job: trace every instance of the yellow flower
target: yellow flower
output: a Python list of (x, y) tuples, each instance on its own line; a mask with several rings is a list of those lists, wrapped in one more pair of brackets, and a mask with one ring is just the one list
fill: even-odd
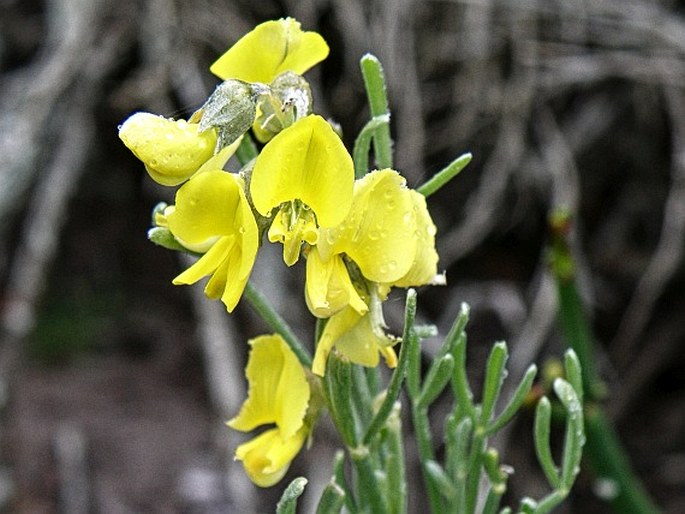
[(330, 49), (319, 33), (302, 31), (298, 22), (290, 17), (260, 24), (239, 40), (210, 67), (210, 71), (222, 79), (236, 79), (248, 82), (258, 82), (268, 84), (277, 76), (286, 71), (292, 71), (300, 75), (327, 57)]
[(212, 299), (221, 298), (229, 312), (233, 310), (240, 298), (250, 275), (258, 248), (258, 228), (244, 192), (244, 185), (242, 179), (219, 168), (200, 172), (178, 189), (175, 204), (164, 211), (164, 221), (177, 241), (188, 249), (205, 254), (190, 267), (173, 280), (174, 285), (193, 284), (208, 275), (212, 275), (205, 287), (205, 294)]
[(348, 213), (352, 200), (354, 173), (352, 159), (338, 136), (324, 119), (317, 115), (308, 115), (277, 134), (263, 149), (257, 158), (251, 175), (250, 192), (255, 209), (264, 216), (272, 216), (272, 209), (277, 209), (268, 236), (271, 242), (281, 241), (284, 246), (284, 262), (290, 266), (298, 260), (302, 241), (315, 245), (319, 240), (319, 227), (333, 227), (342, 221)]
[(272, 424), (276, 427), (267, 430), (248, 442), (239, 446), (236, 451), (236, 459), (241, 460), (250, 479), (260, 487), (269, 487), (279, 481), (286, 473), (290, 463), (301, 449), (311, 428), (304, 422), (310, 398), (310, 388), (304, 369), (293, 352), (278, 334), (257, 337), (250, 341), (251, 349), (246, 372), (249, 385), (248, 397), (242, 406), (238, 415), (227, 423), (232, 428), (245, 432), (253, 430), (259, 426)]
[[(354, 263), (365, 280), (388, 286), (410, 287), (431, 283), (436, 276), (438, 255), (435, 249), (435, 227), (427, 210), (425, 200), (422, 195), (406, 187), (404, 179), (394, 170), (386, 169), (369, 173), (355, 183), (353, 203), (346, 218), (337, 226), (321, 228), (316, 252), (310, 252), (307, 262), (306, 293), (312, 314), (321, 317), (327, 317), (334, 314), (347, 304), (339, 299), (346, 296), (341, 291), (350, 291), (347, 281), (342, 275), (347, 271), (341, 264), (343, 255)], [(366, 312), (353, 295), (349, 293), (350, 304), (360, 315)]]
[(354, 286), (348, 272), (342, 255), (334, 255), (325, 263), (321, 258), (317, 247), (312, 247), (307, 254), (306, 277), (305, 299), (309, 309), (316, 317), (325, 318), (349, 305), (355, 309), (358, 313), (363, 314), (368, 311), (368, 307)]
[(182, 120), (173, 120), (149, 113), (139, 112), (129, 117), (119, 128), (119, 136), (124, 143), (144, 164), (147, 171), (153, 180), (165, 186), (175, 186), (187, 180), (213, 155), (218, 137), (213, 129), (200, 132), (198, 123), (193, 123)]
[(394, 170), (386, 169), (370, 173), (355, 183), (353, 201), (347, 217), (337, 226), (320, 228), (318, 245), (307, 252), (305, 295), (309, 309), (315, 316), (329, 319), (318, 343), (312, 369), (315, 374), (324, 375), (327, 357), (333, 348), (352, 362), (366, 366), (377, 366), (381, 354), (391, 368), (396, 364), (397, 358), (392, 346), (397, 340), (385, 334), (382, 312), (382, 303), (392, 286), (410, 287), (436, 282), (438, 254), (435, 250), (435, 227), (427, 210), (424, 196), (406, 187), (405, 180)]
[(373, 318), (371, 313), (360, 315), (353, 307), (347, 307), (329, 318), (317, 345), (312, 367), (312, 372), (320, 376), (324, 376), (327, 358), (333, 347), (346, 358), (354, 363), (369, 367), (376, 367), (379, 362), (379, 354), (383, 356), (388, 366), (394, 368), (397, 364), (397, 355), (392, 347), (398, 340), (384, 334), (380, 327), (374, 327)]

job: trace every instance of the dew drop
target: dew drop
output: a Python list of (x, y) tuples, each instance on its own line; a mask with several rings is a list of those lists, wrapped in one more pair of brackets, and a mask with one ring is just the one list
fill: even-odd
[(605, 500), (611, 500), (617, 497), (620, 492), (620, 488), (617, 482), (610, 478), (604, 477), (596, 480), (593, 485), (593, 490), (596, 495), (601, 498)]

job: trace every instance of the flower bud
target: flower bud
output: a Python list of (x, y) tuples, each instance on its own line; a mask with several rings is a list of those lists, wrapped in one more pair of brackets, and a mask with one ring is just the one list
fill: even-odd
[(162, 185), (175, 186), (187, 180), (213, 155), (216, 144), (216, 134), (214, 130), (208, 130), (201, 132), (199, 124), (180, 120), (173, 120), (149, 113), (139, 112), (129, 117), (119, 128), (119, 137), (124, 143), (144, 164), (151, 178)]

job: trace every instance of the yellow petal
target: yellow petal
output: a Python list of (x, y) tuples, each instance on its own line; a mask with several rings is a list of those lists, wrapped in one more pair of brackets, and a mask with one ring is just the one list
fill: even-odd
[(348, 305), (361, 314), (368, 312), (368, 307), (356, 290), (353, 285), (341, 255), (335, 255), (327, 262), (322, 261), (317, 247), (312, 247), (307, 256), (305, 294), (306, 302), (312, 314), (320, 318), (328, 318)]
[(176, 239), (187, 248), (206, 252), (199, 260), (172, 281), (177, 285), (192, 284), (208, 275), (212, 275), (205, 288), (206, 295), (213, 299), (221, 298), (230, 313), (235, 308), (243, 292), (254, 264), (259, 243), (258, 227), (244, 193), (242, 180), (234, 175), (221, 171), (206, 171), (198, 174), (181, 187), (177, 193), (177, 205), (169, 209), (166, 218), (169, 228)]
[(352, 326), (350, 330), (340, 335), (335, 344), (336, 349), (352, 362), (369, 367), (374, 367), (378, 365), (379, 359), (379, 351), (383, 348), (388, 347), (392, 342), (389, 338), (380, 335), (373, 328), (371, 322), (371, 316), (367, 315), (361, 316), (357, 313), (353, 313), (357, 316), (357, 322)]
[(195, 173), (205, 161), (212, 157), (216, 144), (217, 138), (214, 130), (199, 132), (199, 123), (189, 123), (184, 120), (172, 120), (149, 113), (139, 112), (129, 117), (119, 128), (119, 136), (124, 143), (144, 164), (152, 179), (163, 185), (172, 186), (182, 183)]
[(256, 256), (256, 244), (251, 248), (235, 236), (223, 236), (197, 261), (173, 280), (174, 285), (184, 285), (193, 284), (206, 276), (212, 274), (205, 288), (205, 294), (212, 299), (220, 298), (226, 306), (228, 311), (232, 312), (241, 297), (248, 280), (250, 272)]
[(242, 461), (248, 477), (257, 485), (261, 487), (269, 487), (281, 480), (287, 471), (291, 462), (303, 446), (308, 432), (307, 427), (303, 427), (292, 436), (285, 439), (277, 428), (270, 429), (237, 448), (235, 458)]
[[(193, 284), (208, 275), (214, 272), (227, 260), (228, 256), (235, 246), (235, 235), (220, 237), (212, 247), (190, 267), (173, 279), (173, 285), (188, 285)], [(218, 295), (210, 296), (215, 300)], [(225, 287), (225, 274), (223, 279)]]
[(314, 114), (301, 119), (275, 136), (264, 148), (256, 160), (251, 179), (250, 190), (255, 209), (265, 216), (282, 203), (299, 199), (315, 213), (319, 226), (328, 227), (336, 225), (344, 219), (351, 205), (354, 180), (354, 172), (352, 160), (339, 137), (322, 117)]
[(416, 217), (416, 230), (415, 235), (417, 242), (417, 250), (410, 270), (400, 279), (391, 284), (400, 287), (409, 287), (427, 284), (433, 281), (437, 273), (438, 254), (435, 248), (435, 240), (436, 228), (431, 218), (426, 205), (425, 197), (414, 190), (410, 191)]
[(260, 425), (271, 423), (276, 424), (283, 439), (291, 438), (302, 426), (305, 413), (309, 402), (310, 390), (303, 367), (280, 335), (261, 336), (250, 341), (251, 349), (246, 372), (249, 385), (248, 399), (244, 402), (238, 415), (227, 423), (236, 430), (248, 431)]
[(241, 199), (239, 191), (241, 187), (232, 174), (222, 171), (215, 170), (200, 173), (180, 187), (176, 194), (175, 210), (167, 215), (167, 221), (169, 228), (175, 237), (185, 246), (193, 251), (202, 252), (219, 237), (234, 233), (236, 212)]
[(416, 216), (410, 192), (405, 186), (405, 181), (395, 170), (384, 170), (371, 172), (355, 183), (353, 204), (346, 219), (339, 225), (333, 228), (321, 230), (319, 249), (324, 260), (335, 254), (345, 253), (358, 265), (364, 277), (374, 282), (389, 283), (400, 279), (409, 271), (415, 258), (417, 248), (416, 227)]
[(370, 314), (361, 315), (352, 308), (348, 307), (329, 318), (317, 346), (311, 371), (320, 376), (324, 376), (326, 363), (329, 354), (333, 347), (353, 363), (371, 367), (378, 365), (379, 359), (379, 352), (384, 355), (389, 366), (394, 367), (397, 362), (396, 356), (390, 347), (395, 342), (385, 335), (379, 335), (380, 330), (374, 330)]
[(290, 17), (260, 24), (239, 40), (210, 67), (210, 71), (222, 79), (237, 79), (248, 82), (270, 83), (276, 76), (285, 71), (292, 71), (300, 75), (328, 56), (329, 48), (325, 41), (318, 33), (302, 31), (298, 22)]

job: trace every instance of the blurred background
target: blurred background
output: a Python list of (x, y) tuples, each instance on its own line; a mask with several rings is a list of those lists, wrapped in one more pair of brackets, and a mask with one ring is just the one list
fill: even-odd
[[(665, 513), (685, 513), (685, 19), (682, 2), (671, 0), (205, 0), (175, 0), (0, 0), (0, 507), (5, 512), (40, 513), (272, 512), (283, 486), (260, 492), (247, 482), (231, 453), (243, 438), (223, 426), (243, 401), (246, 340), (267, 330), (244, 301), (230, 317), (219, 302), (206, 301), (200, 288), (172, 287), (171, 280), (188, 262), (146, 241), (151, 209), (160, 200), (172, 201), (173, 190), (156, 186), (117, 138), (117, 125), (136, 109), (187, 118), (218, 84), (207, 66), (258, 22), (290, 15), (324, 36), (331, 46), (331, 57), (307, 75), (315, 93), (316, 111), (341, 123), (348, 146), (369, 117), (358, 62), (363, 53), (373, 52), (384, 65), (389, 85), (396, 166), (415, 187), (467, 150), (475, 156), (467, 170), (428, 201), (438, 229), (438, 248), (449, 286), (419, 290), (419, 316), (445, 334), (462, 301), (470, 303), (469, 359), (474, 385), (493, 342), (508, 341), (512, 382), (534, 361), (544, 368), (566, 350), (557, 320), (557, 299), (547, 266), (547, 216), (560, 205), (574, 215), (574, 243), (585, 304), (598, 340), (598, 365), (610, 389), (606, 405), (639, 476)], [(262, 254), (252, 277), (308, 341), (311, 325), (302, 303), (302, 267), (284, 268), (278, 250)], [(546, 492), (531, 447), (531, 412), (524, 412), (497, 443), (516, 471), (510, 481), (511, 499)], [(309, 513), (329, 475), (336, 434), (324, 423), (316, 430), (314, 447), (297, 458), (287, 478), (303, 474), (311, 479), (301, 509)], [(606, 491), (586, 467), (561, 513), (609, 513), (601, 497)], [(397, 326), (404, 304), (399, 296), (385, 310), (391, 325)], [(428, 359), (438, 342), (426, 341), (425, 354)], [(414, 496), (409, 506), (418, 511), (421, 502)]]

